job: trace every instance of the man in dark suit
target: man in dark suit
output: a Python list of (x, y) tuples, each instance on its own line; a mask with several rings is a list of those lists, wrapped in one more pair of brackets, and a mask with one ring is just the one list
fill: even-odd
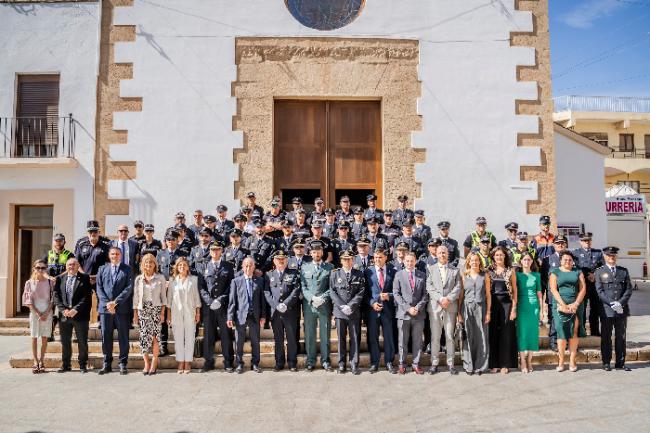
[(428, 295), (426, 289), (426, 275), (415, 268), (417, 258), (414, 252), (410, 251), (406, 255), (404, 261), (405, 268), (397, 273), (393, 285), (393, 293), (397, 309), (399, 359), (400, 359), (399, 374), (406, 374), (406, 360), (408, 352), (407, 342), (411, 339), (412, 365), (413, 371), (417, 374), (423, 374), (424, 372), (419, 365), (422, 348), (422, 340)]
[(611, 371), (610, 363), (612, 354), (611, 339), (612, 329), (615, 329), (615, 368), (619, 370), (630, 371), (630, 368), (625, 365), (626, 347), (626, 332), (627, 318), (630, 314), (628, 303), (632, 293), (632, 288), (629, 273), (626, 268), (616, 264), (619, 248), (610, 246), (603, 249), (606, 265), (597, 269), (594, 274), (597, 293), (602, 303), (601, 314), (601, 357), (605, 371)]
[(99, 300), (98, 309), (102, 333), (102, 349), (104, 356), (103, 368), (99, 371), (100, 375), (112, 372), (113, 332), (117, 328), (120, 354), (119, 359), (120, 375), (128, 374), (127, 365), (129, 350), (129, 316), (132, 310), (132, 303), (131, 298), (133, 291), (132, 269), (121, 261), (121, 250), (116, 247), (111, 247), (109, 251), (109, 263), (100, 268), (97, 275), (97, 295)]
[(378, 370), (380, 355), (379, 337), (381, 326), (384, 342), (384, 360), (387, 370), (392, 374), (396, 373), (393, 362), (395, 352), (393, 326), (395, 318), (395, 307), (393, 295), (393, 282), (395, 275), (395, 269), (386, 263), (388, 251), (380, 248), (374, 251), (374, 265), (365, 270), (365, 274), (367, 299), (369, 307), (367, 320), (368, 334), (368, 342), (370, 353), (370, 373), (374, 375)]
[(74, 258), (69, 258), (66, 263), (66, 272), (58, 276), (54, 288), (54, 302), (58, 309), (60, 318), (60, 333), (62, 349), (62, 365), (58, 372), (63, 373), (71, 370), (72, 340), (72, 334), (73, 328), (76, 335), (78, 347), (78, 358), (81, 373), (87, 373), (88, 347), (88, 334), (92, 296), (92, 290), (89, 276), (79, 272), (79, 262)]
[[(275, 252), (273, 260), (276, 269), (266, 272), (265, 279), (264, 295), (270, 310), (270, 319), (274, 336), (275, 350), (275, 371), (284, 370), (286, 360), (292, 373), (297, 371), (297, 335), (299, 331), (298, 323), (300, 312), (300, 272), (299, 268), (287, 269), (288, 257), (284, 250), (281, 249)], [(287, 355), (285, 358), (285, 340), (287, 347)]]
[(137, 241), (128, 237), (129, 233), (128, 225), (122, 224), (118, 227), (118, 239), (112, 240), (109, 245), (119, 249), (121, 253), (121, 263), (129, 266), (134, 274), (138, 274), (139, 251), (140, 247)]
[(215, 241), (209, 246), (210, 261), (205, 265), (205, 269), (199, 277), (205, 279), (205, 284), (200, 285), (200, 294), (202, 301), (202, 311), (204, 330), (204, 351), (203, 355), (205, 362), (200, 372), (207, 372), (214, 369), (214, 350), (217, 331), (220, 337), (225, 370), (230, 373), (233, 371), (233, 343), (232, 332), (227, 326), (227, 315), (230, 286), (231, 282), (234, 277), (234, 267), (222, 257), (223, 247), (220, 241)]
[(266, 310), (263, 293), (264, 287), (264, 278), (254, 276), (256, 264), (254, 258), (248, 257), (242, 263), (242, 274), (232, 280), (230, 289), (228, 309), (228, 327), (235, 330), (236, 356), (237, 367), (235, 371), (239, 374), (243, 373), (243, 352), (246, 332), (248, 328), (251, 342), (252, 352), (251, 369), (258, 373), (263, 372), (259, 366), (260, 358), (260, 328), (266, 321)]

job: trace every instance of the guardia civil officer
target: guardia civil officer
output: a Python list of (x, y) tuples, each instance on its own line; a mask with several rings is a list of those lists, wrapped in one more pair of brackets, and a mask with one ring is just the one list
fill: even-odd
[(516, 236), (519, 228), (518, 223), (514, 222), (511, 222), (505, 225), (506, 235), (506, 239), (499, 241), (498, 245), (504, 247), (508, 251), (517, 246), (517, 240)]
[(603, 254), (601, 250), (592, 248), (592, 233), (586, 233), (580, 234), (580, 242), (581, 246), (573, 251), (576, 262), (576, 266), (581, 269), (585, 280), (587, 290), (587, 294), (585, 298), (585, 314), (587, 314), (587, 304), (589, 308), (588, 318), (590, 326), (590, 335), (595, 336), (600, 336), (600, 325), (599, 321), (601, 314), (601, 303), (595, 285), (595, 279), (594, 274), (596, 269), (600, 267), (604, 264)]
[[(300, 295), (301, 291), (300, 280), (300, 271), (296, 269), (291, 269), (287, 267), (289, 257), (284, 250), (280, 249), (273, 254), (274, 269), (267, 272), (265, 276), (264, 296), (269, 307), (271, 324), (274, 336), (275, 358), (275, 364), (274, 371), (280, 371), (284, 369), (287, 362), (291, 372), (297, 372), (297, 335), (299, 331), (298, 325), (300, 312)], [(285, 342), (288, 349), (285, 354)]]
[(611, 371), (611, 360), (612, 350), (611, 343), (612, 329), (615, 333), (615, 368), (619, 370), (630, 371), (630, 368), (625, 365), (626, 347), (626, 327), (629, 314), (629, 300), (632, 293), (632, 289), (629, 272), (626, 268), (617, 265), (617, 256), (619, 248), (610, 246), (603, 249), (605, 265), (597, 269), (594, 274), (596, 289), (602, 305), (601, 314), (601, 356), (604, 370)]
[(339, 366), (337, 373), (346, 373), (346, 358), (348, 354), (347, 345), (347, 337), (349, 333), (349, 359), (351, 370), (354, 375), (360, 374), (359, 365), (359, 346), (361, 326), (361, 304), (364, 296), (365, 286), (365, 279), (364, 272), (352, 267), (354, 256), (353, 251), (347, 249), (341, 253), (340, 258), (342, 267), (333, 271), (330, 277), (330, 295), (333, 305), (333, 313), (336, 323), (338, 342), (338, 352)]

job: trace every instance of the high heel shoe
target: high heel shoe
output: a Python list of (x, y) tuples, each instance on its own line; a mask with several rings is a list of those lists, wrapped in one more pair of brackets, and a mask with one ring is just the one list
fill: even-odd
[(576, 372), (578, 371), (578, 367), (577, 365), (575, 366), (570, 366), (569, 369), (571, 372)]
[(556, 369), (557, 372), (563, 372), (565, 368), (563, 365), (561, 366), (557, 366)]

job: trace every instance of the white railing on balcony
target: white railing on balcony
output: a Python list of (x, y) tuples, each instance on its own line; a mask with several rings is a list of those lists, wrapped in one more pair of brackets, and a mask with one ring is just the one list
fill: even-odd
[(68, 117), (53, 116), (31, 117), (0, 117), (0, 157), (7, 158), (74, 158), (75, 132), (75, 122), (71, 113)]
[(553, 98), (554, 106), (554, 112), (569, 111), (618, 112), (645, 113), (650, 113), (650, 98), (638, 97), (621, 97), (599, 96), (561, 96)]

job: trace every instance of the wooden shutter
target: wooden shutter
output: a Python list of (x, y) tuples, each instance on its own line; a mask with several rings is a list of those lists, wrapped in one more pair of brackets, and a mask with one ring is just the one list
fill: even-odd
[(16, 156), (33, 156), (37, 157), (56, 156), (58, 139), (59, 93), (59, 75), (22, 75), (18, 77), (17, 116), (15, 133), (16, 137)]

